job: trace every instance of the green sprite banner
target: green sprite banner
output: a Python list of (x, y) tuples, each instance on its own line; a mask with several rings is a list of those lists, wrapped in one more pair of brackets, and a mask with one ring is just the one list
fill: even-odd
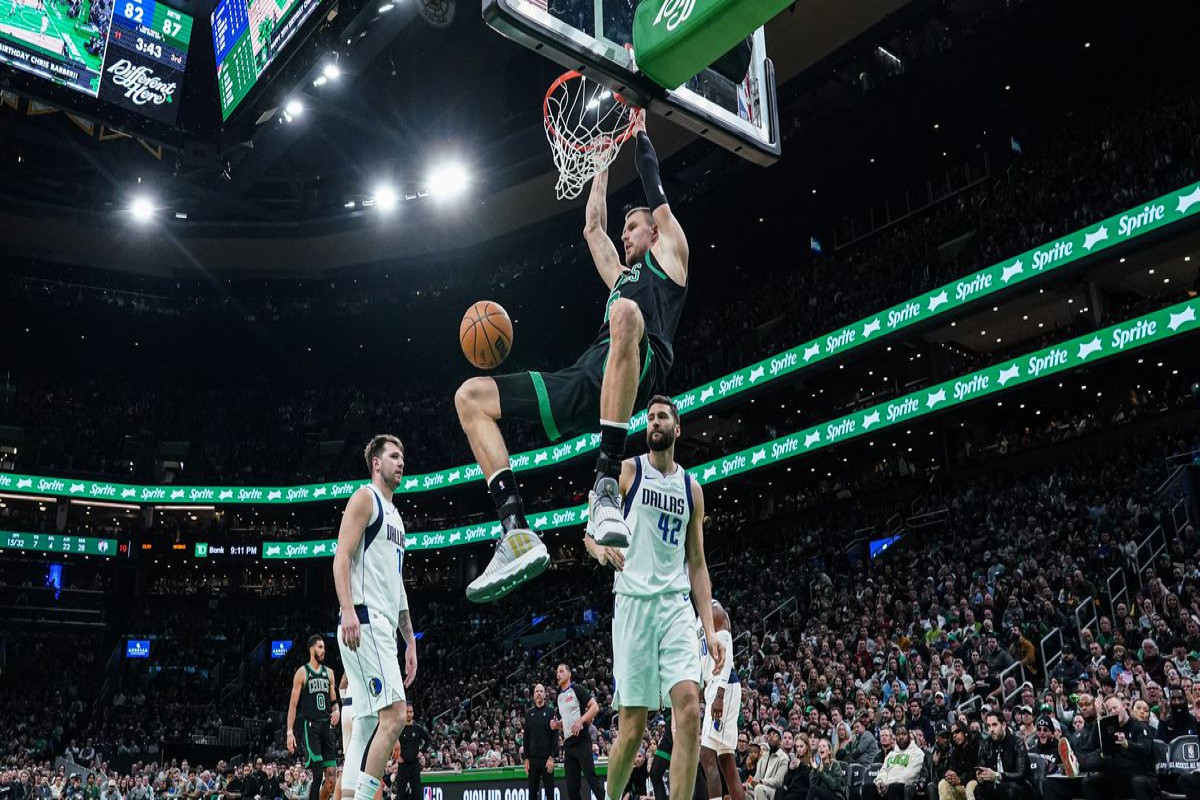
[[(1133, 350), (1198, 330), (1199, 298), (1139, 317), (909, 394), (694, 467), (690, 474), (703, 485), (767, 467), (803, 454), (928, 415)], [(406, 536), (406, 549), (414, 550), (434, 549), (500, 538), (500, 524), (494, 523), (434, 532), (411, 533)], [(312, 542), (263, 542), (264, 558), (303, 558), (331, 556), (336, 549), (335, 539)], [(588, 515), (586, 505), (540, 513), (529, 518), (535, 530), (545, 531), (582, 524)]]
[[(679, 411), (685, 414), (784, 377), (917, 324), (948, 316), (963, 306), (1191, 216), (1200, 210), (1200, 182), (1028, 251), (939, 288), (676, 396)], [(366, 481), (356, 480), (286, 487), (182, 487), (131, 485), (0, 473), (0, 490), (87, 499), (121, 500), (133, 503), (187, 504), (192, 503), (241, 503), (262, 504), (314, 502), (346, 498)], [(549, 447), (511, 455), (512, 469), (519, 471), (560, 464), (599, 447), (599, 433), (592, 433)], [(426, 492), (461, 485), (482, 478), (478, 465), (466, 465), (431, 473), (405, 476), (398, 493)], [(631, 420), (630, 433), (645, 429), (646, 414), (642, 409)]]
[(85, 537), (68, 536), (53, 534), (29, 533), (0, 531), (0, 550), (31, 550), (40, 552), (87, 555), (95, 555), (105, 557), (114, 557), (118, 555), (117, 540)]

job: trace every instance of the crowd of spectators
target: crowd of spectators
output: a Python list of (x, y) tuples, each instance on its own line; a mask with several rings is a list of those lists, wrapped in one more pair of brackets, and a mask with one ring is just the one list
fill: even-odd
[[(780, 513), (710, 555), (717, 596), (730, 611), (743, 690), (739, 764), (749, 777), (764, 757), (783, 749), (791, 767), (756, 781), (785, 791), (827, 781), (795, 764), (823, 747), (839, 762), (867, 763), (915, 746), (932, 766), (919, 779), (940, 782), (947, 766), (988, 736), (987, 708), (998, 712), (1000, 725), (1062, 769), (1061, 738), (1071, 743), (1081, 763), (1088, 757), (1090, 702), (1123, 696), (1132, 714), (1165, 737), (1195, 725), (1200, 709), (1200, 540), (1190, 523), (1176, 531), (1155, 490), (1163, 481), (1165, 456), (1200, 451), (1200, 431), (1187, 423), (1119, 440), (1104, 434), (1057, 444), (1059, 463), (1016, 477), (983, 472), (946, 489), (937, 526), (907, 533), (876, 559), (847, 544), (846, 534), (869, 516), (861, 504), (841, 501), (807, 514)], [(462, 769), (520, 764), (523, 714), (535, 683), (545, 683), (554, 701), (554, 666), (565, 661), (603, 707), (593, 732), (595, 753), (604, 757), (615, 735), (607, 628), (607, 573), (601, 568), (566, 566), (547, 572), (540, 592), (469, 612), (433, 592), (414, 595), (423, 615), (422, 674), (412, 700), (437, 744), (422, 755), (427, 768)], [(97, 676), (94, 646), (47, 635), (26, 651), (14, 674), (32, 676), (16, 707), (3, 765), (55, 787), (45, 759), (66, 755), (94, 772), (95, 789), (122, 797), (146, 784), (171, 797), (173, 784), (193, 780), (186, 767), (161, 761), (161, 743), (280, 710), (287, 670), (264, 668), (248, 676), (233, 708), (212, 701), (213, 683), (193, 683), (169, 672), (124, 674), (107, 694), (85, 679), (64, 685), (46, 665), (79, 662), (70, 673)], [(243, 610), (198, 598), (171, 610), (146, 605), (127, 632), (155, 637), (160, 666), (191, 664), (211, 673), (221, 667), (207, 652), (241, 651), (268, 632), (268, 620), (285, 629), (325, 628), (333, 619), (279, 600)], [(290, 763), (275, 729), (255, 746), (287, 789)], [(1138, 546), (1160, 524), (1168, 525), (1164, 551), (1151, 560)], [(655, 718), (642, 748), (650, 757), (665, 727)], [(1062, 655), (1048, 670), (1041, 644), (1048, 635), (1054, 656), (1061, 633)], [(520, 641), (534, 629), (559, 633), (534, 646)], [(211, 781), (246, 780), (219, 769)], [(225, 643), (229, 631), (246, 631), (239, 643)], [(1118, 574), (1115, 597), (1104, 587)], [(542, 614), (538, 627), (524, 622)]]
[[(817, 258), (800, 271), (791, 260), (755, 256), (754, 246), (772, 252), (789, 250), (791, 228), (766, 226), (752, 237), (716, 243), (720, 253), (734, 249), (759, 266), (735, 263), (723, 268), (740, 286), (731, 296), (720, 282), (695, 281), (691, 306), (678, 333), (668, 390), (683, 390), (823, 333), (971, 271), (1183, 185), (1195, 175), (1194, 120), (1200, 117), (1194, 76), (1182, 76), (1144, 91), (1118, 93), (1122, 100), (1061, 118), (1026, 136), (1023, 151), (1003, 173), (843, 249)], [(407, 358), (403, 378), (353, 388), (340, 381), (282, 383), (276, 378), (194, 386), (181, 381), (155, 381), (151, 372), (139, 378), (63, 382), (60, 377), (22, 375), (0, 399), (0, 422), (24, 428), (33, 439), (21, 447), (20, 470), (54, 470), (128, 477), (144, 467), (130, 453), (131, 442), (191, 441), (185, 461), (187, 482), (292, 482), (357, 474), (355, 447), (318, 458), (312, 442), (345, 440), (354, 442), (401, 419), (412, 451), (426, 454), (425, 470), (467, 463), (472, 460), (449, 403), (461, 375), (441, 362)], [(481, 288), (474, 270), (444, 270), (419, 282), (312, 281), (244, 302), (225, 293), (214, 294), (218, 314), (241, 315), (233, 324), (369, 317), (381, 307), (411, 320), (458, 307)], [(23, 306), (82, 306), (110, 301), (119, 313), (171, 314), (177, 326), (212, 324), (214, 308), (203, 292), (185, 289), (137, 302), (135, 293), (93, 291), (76, 283), (8, 277), (1, 291)], [(488, 263), (485, 277), (525, 298), (571, 293), (573, 266), (588, 259), (582, 243), (560, 243), (528, 251), (506, 267)], [(527, 313), (580, 336), (538, 335), (537, 349), (517, 348), (512, 368), (566, 364), (591, 333), (577, 315), (560, 320), (532, 305)], [(541, 444), (540, 431), (516, 425), (506, 431), (513, 452)], [(940, 247), (952, 239), (958, 242), (951, 258)], [(719, 234), (727, 226), (702, 226)]]

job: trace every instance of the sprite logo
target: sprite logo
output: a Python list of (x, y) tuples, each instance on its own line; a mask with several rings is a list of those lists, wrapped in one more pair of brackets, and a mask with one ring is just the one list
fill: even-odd
[(667, 31), (673, 31), (689, 18), (695, 6), (695, 0), (666, 0), (660, 8), (659, 12), (655, 19), (654, 26), (656, 27), (665, 20)]

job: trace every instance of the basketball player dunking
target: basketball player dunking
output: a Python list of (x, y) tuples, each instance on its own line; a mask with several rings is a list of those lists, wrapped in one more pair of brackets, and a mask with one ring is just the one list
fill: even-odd
[(636, 161), (648, 204), (627, 212), (622, 237), (625, 258), (621, 259), (607, 233), (607, 171), (595, 175), (587, 203), (584, 235), (598, 271), (610, 292), (597, 341), (570, 367), (555, 373), (530, 372), (470, 379), (459, 388), (455, 398), (460, 421), (488, 483), (504, 533), (486, 570), (467, 587), (467, 598), (478, 603), (498, 599), (545, 570), (551, 558), (538, 535), (530, 530), (498, 422), (502, 416), (540, 422), (551, 441), (596, 430), (597, 421), (602, 435), (594, 485), (589, 497), (589, 530), (601, 545), (626, 547), (630, 533), (623, 519), (619, 480), (631, 412), (662, 387), (673, 361), (672, 341), (687, 295), (688, 245), (682, 229), (668, 205), (660, 179), (657, 158), (640, 113), (635, 117)]
[(340, 718), (337, 690), (332, 670), (325, 666), (325, 644), (322, 636), (314, 634), (308, 640), (309, 661), (295, 671), (288, 710), (286, 743), (289, 753), (300, 752), (304, 760), (304, 765), (312, 771), (313, 776), (308, 800), (329, 800), (335, 787), (336, 773), (337, 743), (332, 728), (338, 725)]
[(722, 671), (727, 649), (714, 629), (711, 585), (703, 547), (704, 502), (702, 489), (674, 459), (675, 442), (680, 432), (678, 410), (671, 399), (658, 394), (649, 400), (646, 435), (650, 453), (622, 463), (620, 482), (624, 498), (623, 515), (632, 532), (627, 551), (601, 545), (585, 535), (585, 547), (593, 557), (617, 570), (614, 583), (615, 605), (612, 624), (614, 704), (619, 710), (618, 735), (609, 755), (607, 787), (618, 791), (627, 784), (644, 731), (649, 709), (670, 708), (674, 725), (671, 764), (670, 800), (690, 800), (695, 786), (700, 737), (699, 684), (701, 668), (694, 623), (697, 614), (701, 620), (714, 674)]
[[(342, 517), (333, 565), (334, 582), (340, 608), (339, 644), (350, 691), (354, 723), (343, 771), (343, 792), (352, 790), (355, 800), (373, 800), (381, 786), (384, 769), (406, 721), (406, 688), (413, 683), (417, 669), (415, 636), (403, 580), (405, 533), (401, 518), (393, 503), (393, 493), (403, 477), (404, 457), (401, 441), (392, 435), (376, 435), (363, 451), (372, 481), (352, 494)], [(397, 629), (405, 642), (405, 678), (401, 674), (398, 661)]]

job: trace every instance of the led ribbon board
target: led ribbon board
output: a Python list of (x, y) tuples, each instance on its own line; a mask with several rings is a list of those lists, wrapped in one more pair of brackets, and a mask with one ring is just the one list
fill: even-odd
[[(793, 433), (698, 466), (689, 471), (702, 486), (776, 464), (807, 453), (964, 404), (1181, 335), (1197, 332), (1200, 298), (1154, 312), (930, 387)], [(408, 533), (405, 544), (407, 550), (430, 550), (500, 538), (499, 522), (432, 532)], [(304, 542), (263, 542), (263, 554), (265, 559), (331, 557), (336, 550), (336, 539)], [(588, 516), (586, 504), (529, 516), (532, 527), (542, 532), (582, 524)]]
[[(1021, 254), (854, 323), (678, 395), (675, 400), (683, 415), (791, 375), (813, 365), (892, 335), (911, 326), (950, 316), (963, 306), (1191, 216), (1200, 210), (1200, 182)], [(324, 501), (347, 498), (366, 481), (358, 480), (284, 487), (179, 487), (118, 484), (0, 473), (0, 490), (58, 496), (168, 504), (181, 503), (280, 504)], [(510, 456), (514, 472), (556, 465), (599, 448), (600, 433), (590, 433), (559, 444)], [(478, 465), (466, 465), (436, 472), (406, 476), (397, 493), (414, 493), (438, 490), (477, 481), (483, 476)], [(631, 418), (630, 432), (645, 429), (646, 415), (644, 409)]]
[(40, 552), (68, 554), (93, 555), (111, 557), (118, 555), (117, 541), (113, 539), (106, 539), (34, 533), (0, 531), (0, 550), (28, 550)]

